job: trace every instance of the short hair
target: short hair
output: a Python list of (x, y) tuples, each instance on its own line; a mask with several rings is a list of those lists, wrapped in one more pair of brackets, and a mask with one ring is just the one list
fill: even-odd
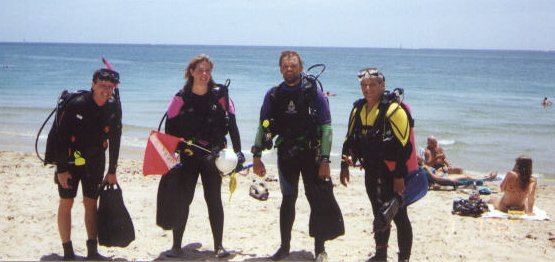
[(119, 84), (120, 82), (119, 72), (109, 69), (104, 68), (97, 70), (93, 73), (93, 75), (92, 80), (95, 84), (98, 80), (109, 81), (115, 84)]
[(369, 68), (364, 68), (358, 71), (357, 76), (359, 80), (360, 81), (361, 81), (365, 78), (375, 78), (377, 79), (379, 83), (385, 83), (385, 78), (383, 74), (378, 68), (374, 67), (367, 67)]
[(295, 51), (289, 50), (285, 50), (287, 51), (282, 51), (279, 60), (279, 66), (281, 67), (283, 59), (285, 58), (292, 57), (297, 57), (299, 61), (302, 70), (303, 66), (303, 62), (299, 54)]

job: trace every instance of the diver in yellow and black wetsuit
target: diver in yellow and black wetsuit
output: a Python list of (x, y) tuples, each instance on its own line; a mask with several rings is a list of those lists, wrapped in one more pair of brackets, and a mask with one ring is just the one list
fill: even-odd
[[(384, 93), (385, 89), (385, 79), (382, 73), (375, 68), (368, 68), (360, 71), (358, 76), (360, 81), (361, 90), (364, 98), (356, 101), (350, 115), (348, 131), (343, 147), (340, 177), (342, 185), (347, 186), (350, 176), (348, 168), (353, 162), (360, 161), (365, 170), (365, 184), (367, 193), (371, 203), (374, 216), (374, 224), (373, 228), (376, 248), (376, 252), (370, 261), (386, 261), (388, 243), (391, 225), (380, 223), (380, 209), (396, 195), (402, 196), (405, 189), (404, 178), (407, 174), (407, 167), (406, 163), (413, 147), (409, 141), (410, 133), (410, 116), (400, 103), (388, 98)], [(412, 239), (412, 229), (406, 206), (402, 206), (393, 218), (394, 223), (396, 224), (399, 249), (399, 261), (408, 261), (411, 253)]]

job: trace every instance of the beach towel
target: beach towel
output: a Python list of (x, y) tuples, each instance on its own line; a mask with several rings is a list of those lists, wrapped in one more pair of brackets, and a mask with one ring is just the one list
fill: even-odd
[(536, 206), (533, 207), (534, 215), (520, 214), (519, 215), (511, 214), (495, 209), (493, 205), (489, 204), (489, 209), (490, 211), (483, 214), (482, 213), (482, 217), (487, 218), (500, 218), (515, 219), (533, 221), (550, 220), (549, 216), (547, 215), (546, 211), (543, 210)]

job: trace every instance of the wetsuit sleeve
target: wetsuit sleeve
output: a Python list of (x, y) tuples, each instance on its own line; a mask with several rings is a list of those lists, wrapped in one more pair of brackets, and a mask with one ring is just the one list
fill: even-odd
[(408, 171), (407, 170), (406, 162), (410, 155), (411, 145), (412, 144), (408, 143), (410, 136), (410, 127), (409, 120), (407, 114), (403, 108), (397, 103), (392, 103), (387, 110), (387, 115), (389, 122), (397, 140), (399, 142), (394, 150), (396, 151), (395, 167), (393, 171), (393, 176), (396, 178), (401, 178), (407, 175)]
[(167, 114), (167, 118), (165, 122), (165, 133), (168, 134), (178, 137), (181, 137), (180, 127), (180, 118), (179, 118), (181, 107), (183, 106), (184, 102), (181, 96), (177, 95), (172, 98), (172, 99), (169, 104), (168, 109), (166, 113)]
[(60, 173), (68, 171), (68, 166), (71, 159), (71, 151), (70, 147), (71, 135), (71, 130), (74, 125), (73, 120), (76, 113), (74, 103), (70, 102), (65, 108), (64, 112), (57, 112), (59, 118), (56, 119), (54, 124), (59, 124), (56, 135), (56, 148), (55, 159), (57, 168), (57, 172)]
[(271, 103), (270, 99), (271, 95), (273, 89), (270, 89), (265, 95), (263, 103), (261, 107), (260, 114), (258, 129), (255, 138), (254, 142), (254, 146), (260, 148), (262, 147), (262, 141), (264, 132), (262, 124), (264, 120), (267, 120), (271, 118), (270, 114), (271, 110)]
[(233, 108), (233, 110), (229, 110), (229, 133), (231, 141), (233, 146), (234, 152), (241, 152), (241, 144), (240, 135), (237, 124), (236, 119), (234, 107), (231, 98), (229, 98), (230, 106), (230, 108)]
[(114, 111), (110, 117), (110, 130), (108, 139), (109, 141), (109, 159), (108, 174), (116, 174), (117, 165), (119, 158), (119, 154), (121, 141), (122, 129), (122, 111), (121, 104), (119, 101), (115, 103)]
[(329, 102), (327, 98), (322, 91), (318, 88), (317, 88), (315, 105), (318, 113), (317, 121), (319, 125), (330, 124), (331, 124), (331, 115), (329, 106)]
[(262, 148), (262, 140), (264, 132), (263, 129), (262, 125), (259, 125), (257, 129), (257, 132), (255, 137), (254, 144), (255, 147)]
[(316, 90), (316, 99), (315, 104), (318, 114), (317, 119), (317, 123), (320, 128), (320, 157), (329, 158), (331, 150), (332, 142), (332, 138), (333, 134), (331, 122), (331, 115), (329, 106), (329, 102), (327, 98), (318, 87)]
[[(353, 130), (356, 114), (357, 116), (357, 107), (353, 106), (349, 117), (347, 134), (346, 134), (342, 149), (342, 159), (345, 157), (350, 157), (351, 155), (351, 138)], [(347, 163), (342, 160), (341, 165), (342, 168), (348, 167)]]
[(320, 126), (321, 134), (320, 153), (320, 157), (324, 157), (329, 158), (331, 150), (333, 133), (331, 122), (327, 124), (324, 124)]

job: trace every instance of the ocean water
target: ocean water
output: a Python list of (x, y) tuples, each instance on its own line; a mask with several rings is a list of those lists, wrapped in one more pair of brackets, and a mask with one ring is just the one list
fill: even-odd
[[(334, 136), (332, 155), (333, 167), (337, 167), (349, 112), (353, 102), (361, 96), (356, 71), (362, 67), (375, 66), (384, 71), (387, 89), (405, 88), (405, 100), (412, 108), (418, 147), (425, 147), (426, 136), (436, 135), (452, 163), (474, 173), (484, 173), (494, 169), (504, 173), (512, 168), (515, 158), (523, 153), (534, 158), (534, 173), (547, 179), (555, 179), (555, 107), (543, 108), (540, 104), (545, 96), (555, 101), (555, 52), (471, 50), (421, 50), (399, 49), (285, 47), (135, 45), (0, 43), (0, 150), (34, 151), (35, 137), (40, 126), (54, 105), (61, 90), (90, 89), (92, 72), (102, 66), (100, 56), (108, 58), (121, 75), (120, 93), (123, 105), (123, 156), (141, 159), (149, 131), (157, 128), (169, 100), (184, 83), (183, 70), (192, 56), (201, 53), (208, 54), (215, 62), (214, 78), (218, 83), (231, 79), (230, 94), (235, 103), (244, 152), (250, 162), (249, 150), (254, 140), (259, 111), (265, 91), (282, 80), (277, 64), (280, 51), (293, 48), (302, 55), (306, 68), (312, 64), (323, 63), (327, 66), (320, 78), (325, 89), (338, 95), (330, 98)], [(265, 157), (267, 164), (274, 164), (275, 152), (269, 152)], [(47, 129), (39, 139), (39, 150), (43, 150)]]

